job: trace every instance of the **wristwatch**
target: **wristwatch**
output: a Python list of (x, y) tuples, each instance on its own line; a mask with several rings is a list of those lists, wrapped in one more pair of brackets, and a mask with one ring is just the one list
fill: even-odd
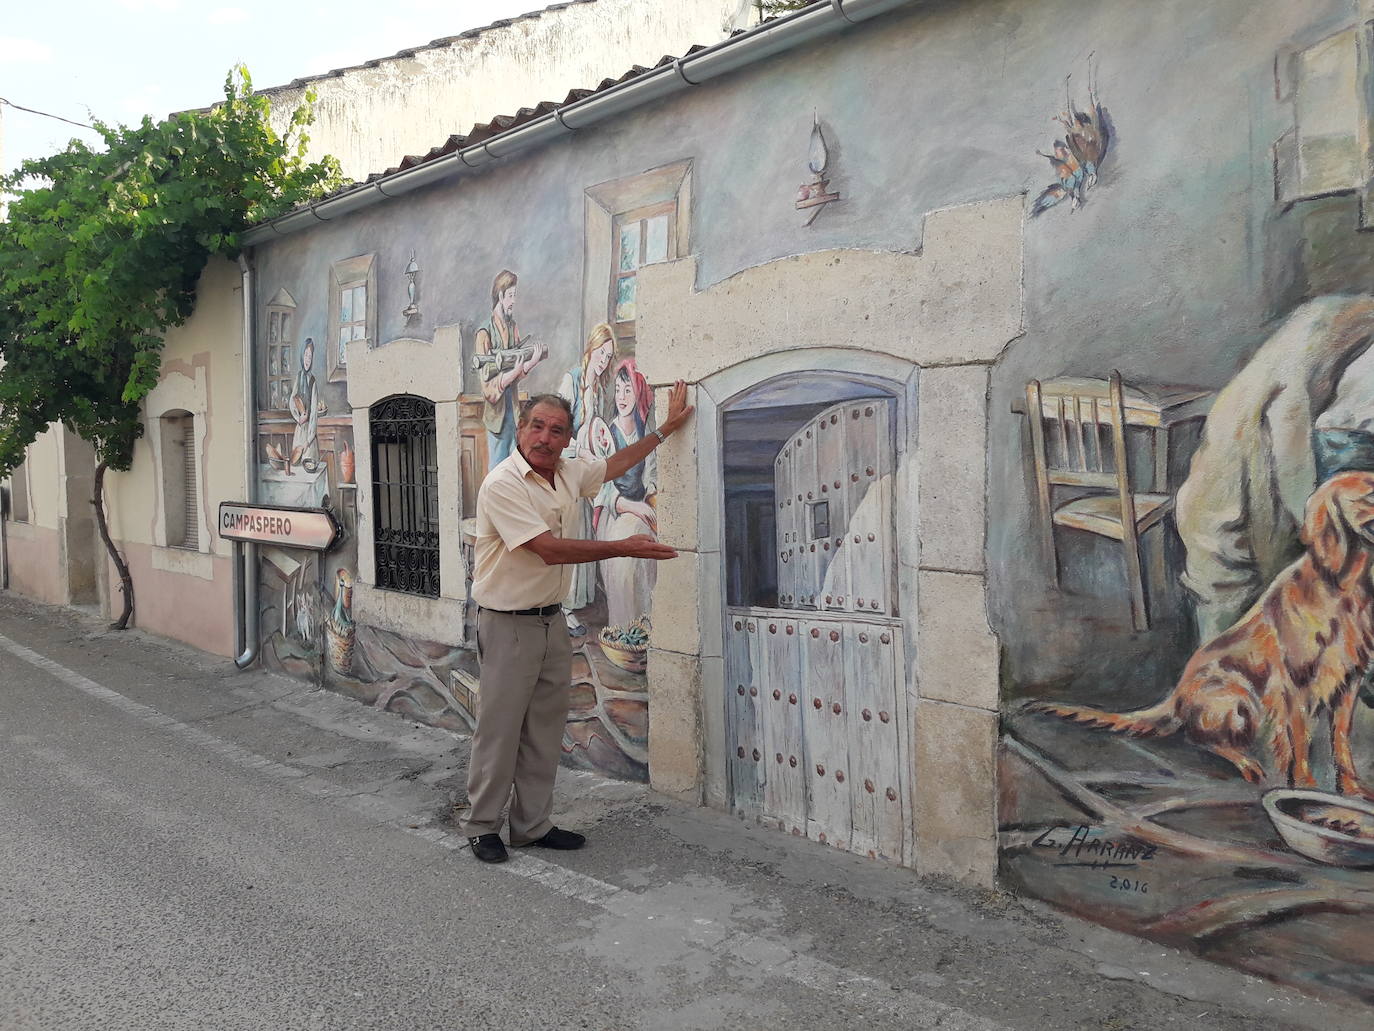
[(653, 428), (650, 432), (657, 437), (660, 443), (665, 443), (668, 437), (657, 428)]

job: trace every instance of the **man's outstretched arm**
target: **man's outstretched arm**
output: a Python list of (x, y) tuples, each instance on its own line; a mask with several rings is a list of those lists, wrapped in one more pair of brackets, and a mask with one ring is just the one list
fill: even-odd
[(560, 538), (546, 531), (521, 546), (532, 551), (547, 565), (571, 564), (598, 561), (609, 558), (626, 557), (661, 560), (677, 557), (676, 549), (659, 543), (649, 535), (635, 535), (616, 541), (602, 541)]

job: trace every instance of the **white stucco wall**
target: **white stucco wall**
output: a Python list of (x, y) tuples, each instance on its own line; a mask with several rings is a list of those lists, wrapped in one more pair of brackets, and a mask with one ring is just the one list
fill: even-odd
[(355, 181), (398, 164), (406, 154), (421, 154), (476, 125), (546, 100), (562, 101), (572, 88), (592, 89), (604, 78), (618, 78), (636, 64), (652, 65), (666, 54), (679, 56), (694, 44), (710, 45), (748, 22), (752, 9), (746, 0), (578, 0), (556, 10), (548, 10), (420, 49), (387, 57), (322, 78), (305, 77), (285, 86), (263, 91), (271, 100), (277, 128), (282, 129), (310, 86), (316, 90), (316, 121), (310, 129), (309, 158), (332, 154), (340, 160), (344, 174)]

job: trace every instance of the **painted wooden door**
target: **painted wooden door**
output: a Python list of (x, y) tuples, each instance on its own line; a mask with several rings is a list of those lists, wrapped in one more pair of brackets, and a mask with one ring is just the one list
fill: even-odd
[(775, 497), (777, 521), (776, 547), (777, 563), (778, 601), (779, 607), (791, 607), (796, 605), (796, 583), (797, 515), (801, 508), (792, 497), (792, 447), (790, 443), (781, 449), (775, 459)]
[(842, 849), (848, 849), (852, 826), (849, 780), (850, 755), (845, 713), (847, 709), (844, 628), (841, 623), (816, 620), (803, 623), (805, 656), (802, 672), (808, 793), (807, 836)]
[(844, 477), (846, 497), (845, 549), (849, 579), (846, 611), (871, 614), (889, 614), (893, 612), (893, 543), (891, 537), (891, 480), (893, 472), (889, 425), (889, 402), (867, 400), (846, 406), (840, 420), (846, 425), (845, 465), (837, 472)]
[(907, 717), (902, 632), (897, 620), (762, 608), (730, 608), (727, 635), (728, 715), (732, 809), (839, 848), (901, 862), (909, 808), (902, 728)]
[(807, 817), (805, 753), (802, 723), (802, 700), (795, 677), (800, 661), (800, 622), (779, 613), (760, 617), (758, 638), (767, 680), (760, 688), (758, 705), (764, 749), (764, 816), (779, 821), (781, 828), (800, 835), (806, 833)]
[(727, 610), (726, 654), (731, 791), (733, 809), (833, 846), (903, 862), (909, 811), (903, 726), (907, 717), (902, 633), (895, 603), (892, 513), (892, 401), (865, 399), (830, 406), (789, 437), (773, 459), (778, 608), (732, 607)]
[(852, 825), (851, 850), (900, 862), (908, 813), (899, 718), (905, 713), (903, 678), (904, 660), (900, 628), (876, 623), (853, 622), (845, 628), (847, 700), (846, 735), (849, 748)]
[(742, 815), (757, 817), (763, 813), (763, 746), (760, 715), (757, 702), (761, 682), (767, 682), (757, 637), (758, 619), (743, 610), (731, 610), (725, 640), (727, 656), (727, 726), (732, 809)]
[(866, 399), (833, 406), (816, 416), (788, 440), (775, 459), (775, 498), (779, 515), (778, 574), (780, 607), (890, 615), (894, 613), (891, 513), (893, 462), (891, 442), (891, 400)]

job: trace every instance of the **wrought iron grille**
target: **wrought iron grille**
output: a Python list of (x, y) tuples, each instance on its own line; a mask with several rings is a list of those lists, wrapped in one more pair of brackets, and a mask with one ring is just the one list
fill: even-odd
[(369, 428), (371, 444), (376, 585), (380, 588), (427, 596), (438, 596), (440, 587), (439, 570), (438, 479), (435, 404), (423, 398), (403, 395), (385, 399), (370, 408)]

